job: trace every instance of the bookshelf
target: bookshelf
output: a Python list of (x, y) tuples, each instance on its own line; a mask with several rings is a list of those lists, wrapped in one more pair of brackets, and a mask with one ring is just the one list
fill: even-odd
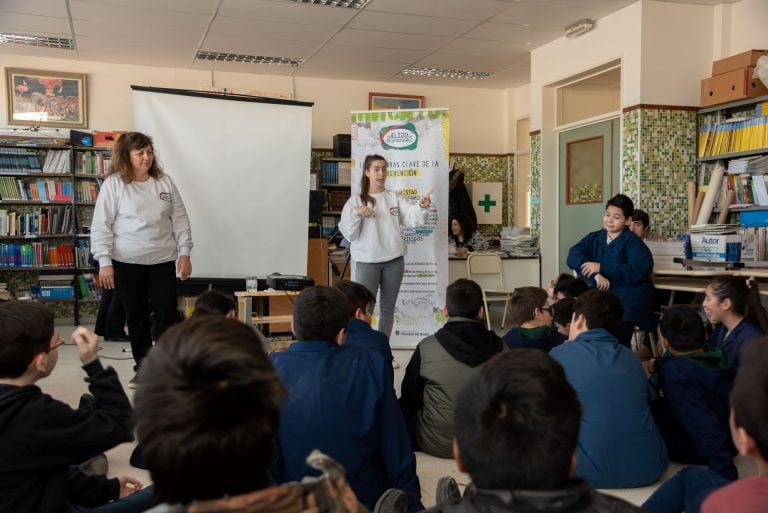
[(7, 283), (9, 292), (16, 297), (29, 294), (37, 300), (51, 306), (59, 316), (71, 316), (76, 326), (80, 322), (80, 304), (99, 300), (94, 284), (93, 270), (88, 261), (90, 250), (88, 229), (106, 158), (110, 156), (109, 150), (86, 148), (63, 144), (47, 144), (28, 139), (22, 142), (0, 141), (0, 281)]
[(321, 158), (320, 163), (320, 169), (318, 173), (318, 190), (325, 191), (325, 203), (322, 213), (322, 237), (329, 237), (336, 231), (343, 207), (350, 196), (351, 186), (351, 160), (347, 158)]

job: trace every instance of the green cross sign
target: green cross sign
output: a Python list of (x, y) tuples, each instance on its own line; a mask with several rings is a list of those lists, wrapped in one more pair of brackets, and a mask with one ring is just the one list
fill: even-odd
[(497, 202), (495, 200), (491, 200), (490, 194), (485, 194), (483, 200), (478, 202), (479, 206), (483, 207), (485, 213), (491, 212), (490, 211), (491, 206), (496, 206)]

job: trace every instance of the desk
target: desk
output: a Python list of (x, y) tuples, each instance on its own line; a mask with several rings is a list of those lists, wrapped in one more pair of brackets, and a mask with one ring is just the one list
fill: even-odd
[(656, 269), (651, 277), (656, 289), (671, 291), (668, 306), (674, 305), (674, 299), (676, 291), (704, 294), (706, 287), (716, 276), (725, 275), (744, 277), (744, 279), (752, 278), (756, 279), (761, 287), (760, 296), (768, 296), (768, 282), (762, 281), (768, 279), (768, 272), (761, 269), (717, 270), (687, 270), (682, 268), (678, 269)]
[[(505, 287), (509, 289), (525, 286), (530, 286), (541, 287), (541, 282), (540, 261), (539, 257), (502, 257), (502, 269)], [(456, 279), (468, 277), (466, 257), (449, 256), (449, 283), (453, 283)]]
[[(292, 314), (276, 315), (268, 315), (268, 303), (270, 299), (283, 298), (289, 298), (292, 302), (294, 297), (298, 296), (300, 292), (296, 291), (286, 291), (264, 290), (262, 291), (242, 291), (234, 292), (238, 302), (238, 319), (242, 322), (248, 325), (266, 325), (280, 323), (290, 323), (292, 319)], [(256, 304), (254, 309), (254, 301)]]

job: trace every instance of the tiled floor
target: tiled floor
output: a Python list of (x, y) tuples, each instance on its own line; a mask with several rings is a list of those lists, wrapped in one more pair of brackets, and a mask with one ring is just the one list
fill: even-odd
[[(87, 391), (84, 374), (80, 367), (76, 347), (67, 345), (60, 348), (59, 363), (51, 376), (39, 382), (43, 391), (76, 407), (81, 394)], [(469, 480), (468, 476), (459, 472), (453, 460), (440, 459), (421, 453), (417, 453), (417, 471), (421, 482), (424, 505), (429, 506), (434, 504), (434, 497), (437, 480), (442, 476), (449, 475), (453, 476), (461, 486), (466, 485)], [(130, 354), (123, 351), (129, 348), (129, 343), (102, 342), (100, 354), (104, 364), (113, 366), (117, 371), (125, 387), (133, 376), (133, 361)], [(127, 461), (135, 444), (127, 442), (107, 452), (110, 476), (129, 475), (136, 477), (144, 483), (148, 483), (150, 478), (147, 472), (131, 467)], [(639, 505), (650, 495), (657, 485), (643, 488), (622, 490), (611, 490), (607, 492)], [(399, 392), (399, 386), (412, 351), (408, 350), (397, 350), (393, 352), (400, 367), (395, 370), (395, 381)], [(748, 460), (737, 458), (740, 476), (753, 475), (757, 472)], [(73, 328), (66, 326), (58, 326), (59, 332), (68, 338)], [(665, 478), (674, 474), (682, 466), (673, 464), (667, 472)], [(134, 391), (126, 389), (131, 399)]]

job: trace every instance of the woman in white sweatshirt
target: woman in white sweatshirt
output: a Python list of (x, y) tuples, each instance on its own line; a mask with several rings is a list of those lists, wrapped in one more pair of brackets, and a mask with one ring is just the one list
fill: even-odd
[(191, 274), (190, 252), (193, 246), (189, 219), (176, 186), (155, 160), (152, 139), (139, 132), (130, 132), (121, 136), (115, 144), (108, 175), (99, 192), (91, 226), (91, 246), (93, 255), (100, 263), (99, 277), (102, 287), (109, 289), (116, 288), (125, 308), (133, 356), (138, 366), (151, 347), (150, 310), (155, 314), (155, 338), (159, 338), (163, 331), (177, 320), (176, 291), (176, 272), (183, 281)]
[(369, 155), (364, 159), (360, 194), (351, 197), (344, 206), (338, 228), (351, 245), (351, 256), (355, 263), (355, 280), (370, 290), (375, 297), (380, 288), (378, 329), (389, 336), (393, 326), (395, 305), (403, 275), (406, 248), (400, 232), (401, 225), (412, 228), (423, 224), (431, 201), (429, 196), (422, 197), (418, 203), (403, 198), (395, 192), (385, 189), (387, 174), (387, 161), (379, 155)]

